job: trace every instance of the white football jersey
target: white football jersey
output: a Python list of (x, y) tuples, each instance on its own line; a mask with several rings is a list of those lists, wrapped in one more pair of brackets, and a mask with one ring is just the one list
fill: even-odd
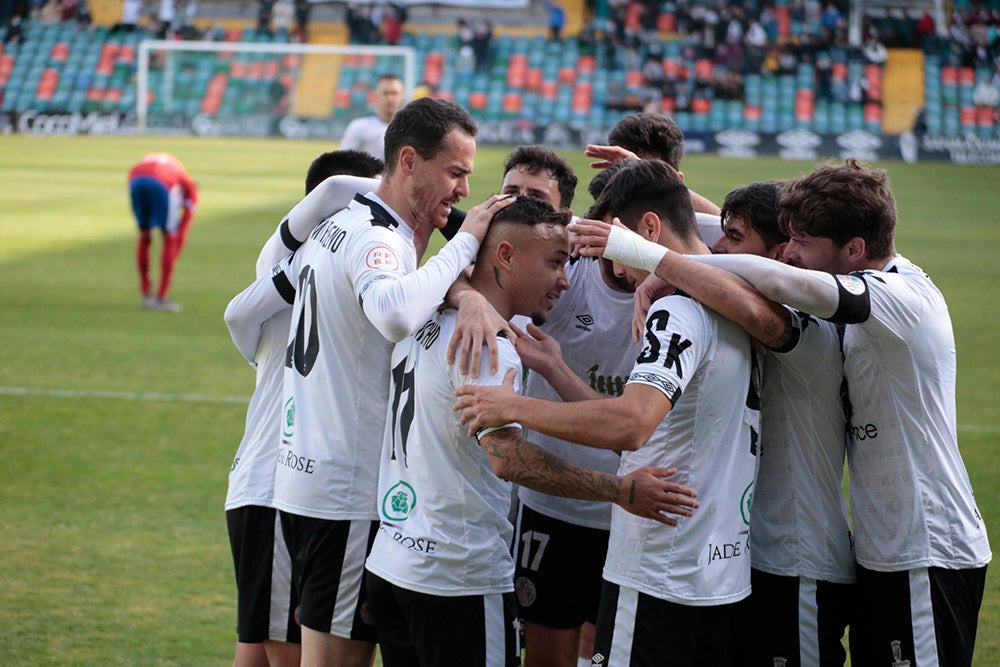
[(357, 150), (365, 152), (384, 161), (384, 134), (389, 124), (374, 114), (353, 120), (346, 126), (339, 150)]
[(749, 337), (741, 328), (684, 295), (670, 295), (653, 303), (646, 321), (645, 345), (628, 380), (660, 389), (672, 403), (672, 408), (648, 442), (636, 451), (621, 454), (620, 476), (649, 465), (678, 468), (671, 480), (692, 487), (699, 492), (700, 507), (689, 517), (676, 517), (679, 525), (672, 527), (613, 508), (610, 540), (603, 578), (666, 601), (693, 606), (720, 605), (738, 601), (750, 594), (749, 516), (756, 465), (751, 431), (760, 425), (750, 422), (756, 411), (747, 407), (751, 376), (751, 350)]
[(800, 577), (847, 584), (855, 580), (854, 559), (843, 481), (846, 441), (846, 420), (841, 394), (844, 382), (842, 357), (836, 325), (790, 309), (796, 337), (790, 350), (772, 351), (763, 358), (759, 463), (751, 513), (751, 562), (755, 569), (781, 576)]
[(845, 369), (851, 406), (848, 454), (851, 505), (858, 564), (877, 571), (899, 571), (923, 567), (970, 568), (984, 565), (991, 560), (989, 541), (958, 447), (956, 428), (956, 351), (950, 315), (942, 294), (921, 269), (898, 255), (882, 270), (837, 277), (850, 293), (869, 293), (871, 314), (864, 323), (847, 325), (844, 337)]
[(713, 246), (724, 234), (721, 223), (721, 218), (716, 215), (706, 213), (696, 212), (696, 220), (700, 236), (709, 247)]
[[(378, 461), (385, 421), (391, 344), (372, 322), (370, 308), (397, 311), (405, 306), (422, 320), (432, 313), (459, 272), (473, 260), (479, 245), (471, 235), (459, 234), (415, 275), (416, 261), (412, 229), (373, 195), (357, 198), (350, 206), (318, 226), (294, 256), (290, 270), (296, 285), (286, 358), (274, 506), (292, 514), (332, 520), (375, 519)], [(407, 288), (387, 299), (373, 297), (386, 280)]]
[[(225, 510), (251, 505), (272, 507), (273, 500), (275, 469), (274, 460), (279, 437), (279, 424), (285, 351), (290, 320), (290, 310), (285, 309), (275, 313), (263, 321), (259, 330), (259, 341), (253, 357), (253, 363), (256, 368), (255, 388), (247, 411), (244, 433), (230, 469)], [(287, 232), (287, 217), (265, 245), (257, 264), (257, 279), (270, 275), (270, 265), (297, 249), (301, 244)], [(286, 283), (284, 294), (286, 300), (291, 294), (291, 285)], [(245, 291), (233, 300), (254, 297)], [(275, 273), (273, 278), (284, 280)]]
[[(611, 290), (602, 277), (599, 259), (581, 258), (566, 266), (571, 288), (562, 293), (541, 329), (558, 341), (566, 364), (595, 390), (609, 397), (620, 396), (641, 347), (632, 341), (630, 324), (633, 310), (633, 294)], [(536, 512), (573, 524), (598, 529), (609, 530), (612, 503), (572, 499), (555, 496), (518, 486), (519, 499)], [(525, 439), (560, 457), (584, 468), (615, 474), (620, 461), (617, 452), (574, 444), (537, 432), (525, 430)], [(528, 373), (525, 395), (553, 401), (562, 399), (538, 373)]]
[(460, 376), (457, 364), (446, 363), (446, 348), (455, 328), (456, 311), (450, 310), (435, 316), (411, 336), (395, 346), (392, 357), (390, 400), (379, 474), (378, 514), (382, 522), (366, 566), (371, 572), (402, 588), (432, 595), (457, 596), (512, 592), (514, 564), (510, 551), (513, 528), (507, 516), (511, 495), (511, 484), (497, 477), (476, 438), (467, 435), (467, 427), (459, 423), (460, 414), (452, 409), (455, 389), (465, 384), (500, 385), (508, 369), (516, 369), (515, 390), (519, 390), (521, 365), (512, 344), (506, 339), (497, 340), (500, 360), (498, 373), (490, 374), (488, 358), (484, 355), (478, 379)]
[(248, 408), (244, 433), (231, 467), (225, 507), (227, 510), (248, 505), (271, 506), (273, 501), (275, 469), (274, 463), (279, 437), (279, 426), (282, 384), (287, 336), (291, 311), (285, 310), (274, 315), (262, 326), (260, 342), (255, 360), (257, 365), (255, 389)]

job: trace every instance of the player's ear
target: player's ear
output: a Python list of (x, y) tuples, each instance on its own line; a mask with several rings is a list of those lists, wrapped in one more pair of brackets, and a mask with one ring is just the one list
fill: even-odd
[(642, 216), (640, 220), (636, 231), (644, 238), (655, 242), (659, 240), (661, 231), (662, 223), (659, 217), (655, 212), (647, 211)]
[(854, 262), (859, 262), (866, 259), (866, 251), (867, 249), (865, 240), (860, 237), (854, 237), (848, 241), (844, 248), (847, 253), (849, 261)]
[(783, 256), (784, 249), (788, 242), (781, 242), (768, 249), (768, 258), (776, 260), (781, 261)]
[(495, 261), (495, 265), (503, 268), (509, 270), (512, 262), (513, 255), (515, 252), (513, 245), (509, 242), (505, 240), (499, 242), (496, 249), (494, 257)]
[(398, 163), (404, 174), (411, 174), (414, 170), (416, 159), (418, 155), (415, 149), (411, 146), (404, 146), (400, 151), (399, 159)]

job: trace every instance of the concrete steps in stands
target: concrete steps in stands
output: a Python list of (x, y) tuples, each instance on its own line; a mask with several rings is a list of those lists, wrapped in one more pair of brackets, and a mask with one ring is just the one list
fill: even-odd
[(923, 76), (924, 56), (920, 49), (896, 49), (888, 49), (888, 55), (884, 70), (882, 83), (883, 109), (882, 129), (884, 133), (896, 135), (911, 129), (914, 118), (914, 109), (923, 106), (925, 94)]
[[(302, 67), (293, 97), (292, 112), (296, 115), (308, 117), (321, 117), (329, 114), (330, 105), (337, 85), (340, 56), (308, 54), (304, 57)], [(346, 26), (342, 23), (314, 22), (309, 25), (309, 39), (311, 44), (347, 44), (348, 36)]]

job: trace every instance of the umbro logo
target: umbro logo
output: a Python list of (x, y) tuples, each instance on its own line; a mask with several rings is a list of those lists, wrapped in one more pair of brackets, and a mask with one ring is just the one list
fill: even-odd
[(589, 314), (584, 314), (580, 315), (577, 315), (576, 318), (580, 324), (574, 325), (579, 329), (589, 332), (591, 331), (591, 328), (595, 321), (593, 317)]
[(605, 657), (600, 653), (595, 653), (592, 658), (592, 667), (599, 667), (604, 664)]

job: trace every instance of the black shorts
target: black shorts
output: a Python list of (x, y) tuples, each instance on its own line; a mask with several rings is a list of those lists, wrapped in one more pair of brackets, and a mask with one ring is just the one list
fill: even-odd
[(384, 664), (393, 667), (418, 667), (422, 666), (447, 667), (516, 667), (520, 664), (515, 601), (512, 593), (446, 597), (414, 592), (395, 585), (367, 571), (368, 604), (378, 629), (379, 647)]
[(609, 531), (578, 526), (541, 514), (520, 502), (516, 532), (515, 573), (515, 590), (521, 619), (549, 628), (560, 629), (577, 628), (585, 622), (596, 622), (603, 582), (602, 573), (608, 547)]
[(226, 511), (226, 518), (235, 571), (238, 597), (237, 634), (241, 643), (259, 643), (267, 640), (300, 643), (300, 629), (293, 617), (298, 601), (291, 584), (291, 563), (281, 532), (275, 509), (261, 506), (245, 506)]
[(935, 664), (957, 667), (972, 665), (979, 611), (985, 588), (986, 567), (961, 570), (937, 568), (921, 568), (898, 572), (877, 572), (858, 566), (858, 604), (850, 632), (852, 665), (860, 667), (876, 664), (892, 664), (892, 660), (908, 660), (913, 667)]
[(752, 594), (736, 604), (737, 616), (733, 638), (733, 655), (742, 656), (741, 662), (748, 665), (774, 665), (776, 658), (784, 658), (786, 667), (797, 667), (801, 665), (844, 666), (846, 656), (842, 639), (850, 620), (856, 584), (839, 584), (802, 577), (775, 575), (751, 569)]
[(292, 560), (292, 573), (299, 599), (299, 622), (303, 627), (345, 638), (375, 643), (376, 638), (375, 629), (365, 606), (364, 564), (377, 531), (378, 522), (365, 520), (339, 521), (309, 518), (280, 511), (281, 524)]
[(731, 661), (731, 637), (734, 624), (738, 622), (737, 609), (738, 603), (712, 606), (688, 606), (662, 600), (628, 588), (605, 581), (595, 635), (593, 664), (602, 666), (659, 667), (668, 664), (672, 667), (694, 666), (705, 667), (728, 667), (738, 661)]

